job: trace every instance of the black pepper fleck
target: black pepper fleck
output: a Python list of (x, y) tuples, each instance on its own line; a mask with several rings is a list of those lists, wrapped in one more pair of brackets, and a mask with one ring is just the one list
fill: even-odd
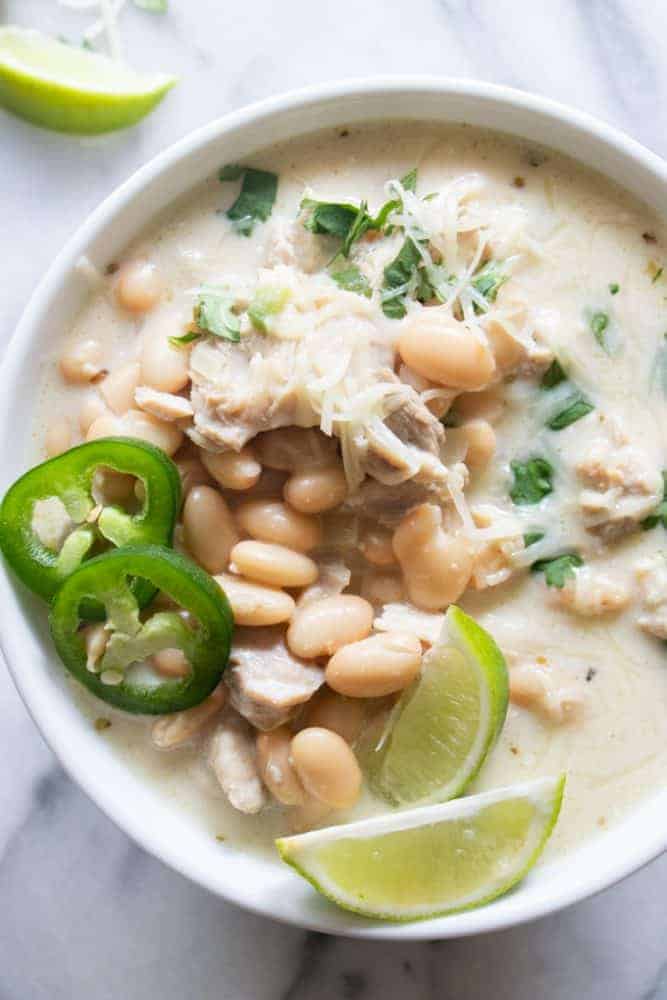
[(591, 682), (595, 676), (597, 672), (594, 668), (589, 668), (587, 671), (585, 678), (586, 682)]

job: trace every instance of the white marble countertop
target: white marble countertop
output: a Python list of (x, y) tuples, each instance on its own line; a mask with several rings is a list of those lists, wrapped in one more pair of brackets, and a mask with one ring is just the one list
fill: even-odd
[[(665, 1000), (667, 993), (667, 857), (593, 900), (527, 927), (459, 942), (381, 945), (306, 934), (248, 914), (209, 895), (145, 854), (114, 827), (63, 773), (36, 730), (4, 670), (0, 675), (0, 1000), (174, 1000), (185, 996), (203, 1000), (334, 1000), (401, 1000), (405, 997), (516, 1000), (576, 1000)], [(381, 0), (281, 0), (227, 0), (170, 0), (171, 13), (164, 19), (128, 9), (121, 24), (128, 57), (136, 66), (178, 72), (182, 81), (158, 111), (135, 130), (108, 138), (81, 141), (41, 131), (0, 113), (1, 251), (0, 330), (7, 339), (42, 271), (88, 211), (144, 161), (193, 128), (245, 103), (300, 85), (347, 76), (393, 72), (439, 73), (487, 79), (546, 94), (611, 120), (660, 154), (667, 155), (667, 5), (661, 0)], [(88, 20), (57, 7), (53, 0), (0, 0), (0, 20), (36, 26), (77, 39)]]

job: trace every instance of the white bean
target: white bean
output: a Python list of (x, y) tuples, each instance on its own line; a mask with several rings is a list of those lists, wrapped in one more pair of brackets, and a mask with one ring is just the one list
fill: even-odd
[(153, 308), (161, 298), (163, 291), (163, 286), (158, 270), (154, 264), (144, 259), (136, 259), (125, 263), (120, 268), (116, 282), (115, 290), (117, 301), (122, 308), (134, 313), (140, 313), (145, 312)]
[(236, 512), (240, 529), (257, 540), (271, 542), (304, 552), (313, 548), (320, 543), (322, 535), (320, 523), (316, 518), (293, 510), (288, 504), (275, 501), (257, 500), (250, 500), (240, 503)]
[(235, 624), (249, 626), (265, 626), (279, 624), (289, 620), (294, 612), (295, 604), (294, 599), (282, 590), (251, 582), (231, 574), (217, 574), (215, 579), (227, 597), (232, 610)]
[(79, 413), (79, 426), (82, 434), (86, 435), (94, 422), (99, 418), (108, 413), (107, 409), (103, 402), (98, 395), (93, 395), (86, 399), (81, 406)]
[(309, 602), (296, 610), (287, 633), (287, 643), (291, 651), (296, 655), (308, 659), (326, 655), (330, 656), (344, 645), (363, 638), (371, 632), (373, 618), (373, 609), (369, 602), (357, 596), (344, 594)]
[(239, 542), (232, 550), (230, 558), (236, 570), (242, 575), (252, 580), (278, 587), (300, 587), (307, 586), (315, 581), (318, 575), (318, 568), (316, 563), (304, 554), (279, 545), (256, 541), (247, 540)]
[(103, 372), (102, 357), (102, 346), (98, 341), (92, 338), (85, 338), (67, 346), (60, 358), (59, 365), (62, 376), (68, 382), (76, 384), (85, 384), (95, 379)]
[(309, 794), (333, 808), (347, 808), (353, 805), (359, 797), (361, 786), (361, 772), (354, 754), (343, 738), (333, 732), (317, 726), (299, 731), (293, 739), (291, 745), (291, 760), (304, 787)]
[(495, 362), (491, 350), (464, 323), (457, 320), (447, 311), (438, 307), (422, 309), (406, 319), (398, 344), (401, 357), (409, 367), (424, 377), (449, 387), (469, 390), (485, 388), (495, 375)]
[(259, 733), (256, 740), (257, 760), (261, 778), (276, 800), (285, 805), (302, 805), (306, 800), (306, 794), (290, 759), (291, 732), (285, 725), (271, 731)]
[(292, 475), (285, 484), (284, 491), (284, 498), (294, 509), (306, 514), (316, 514), (333, 509), (338, 506), (344, 501), (347, 494), (347, 481), (342, 467), (334, 465), (318, 469), (297, 472)]
[(410, 600), (420, 608), (429, 611), (440, 611), (458, 599), (468, 585), (473, 567), (473, 555), (470, 543), (463, 535), (447, 534), (442, 527), (442, 513), (439, 507), (432, 504), (423, 504), (407, 513), (395, 531), (393, 542), (395, 552), (404, 574), (404, 578)]
[(182, 315), (180, 310), (168, 309), (163, 308), (151, 315), (144, 325), (142, 336), (141, 371), (141, 383), (156, 390), (171, 393), (177, 393), (186, 386), (189, 380), (189, 350), (179, 347), (173, 347), (168, 340), (171, 335), (179, 335), (182, 331)]
[(225, 501), (216, 489), (206, 485), (194, 487), (186, 497), (182, 516), (186, 546), (196, 561), (208, 572), (212, 574), (220, 573), (227, 567), (232, 549), (238, 539), (234, 518)]
[(253, 449), (247, 446), (238, 453), (234, 452), (216, 453), (201, 451), (201, 459), (203, 464), (210, 474), (219, 484), (225, 488), (237, 491), (243, 491), (249, 489), (257, 483), (263, 470), (256, 458)]
[(140, 379), (141, 370), (138, 362), (128, 362), (108, 374), (100, 384), (99, 389), (108, 407), (117, 415), (122, 415), (134, 407), (134, 394)]
[(44, 446), (47, 457), (51, 458), (61, 454), (69, 449), (72, 443), (72, 434), (69, 421), (65, 418), (61, 418), (53, 421), (47, 430), (45, 436)]
[(383, 632), (344, 646), (330, 659), (325, 672), (326, 681), (329, 687), (340, 694), (356, 698), (371, 698), (382, 697), (404, 689), (411, 683), (419, 673), (421, 662), (421, 644), (414, 635), (398, 632)]

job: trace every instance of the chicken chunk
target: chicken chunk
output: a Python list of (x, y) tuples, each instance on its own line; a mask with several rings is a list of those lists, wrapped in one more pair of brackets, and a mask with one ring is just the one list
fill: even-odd
[(356, 491), (347, 498), (344, 505), (345, 509), (361, 513), (382, 525), (395, 527), (411, 508), (425, 502), (443, 503), (449, 500), (446, 483), (441, 481), (423, 482), (412, 479), (392, 486), (385, 485), (372, 478), (367, 478)]
[(162, 420), (169, 421), (176, 421), (190, 418), (194, 412), (191, 402), (184, 397), (165, 392), (157, 391), (147, 386), (139, 386), (135, 391), (135, 402), (140, 409)]
[(191, 400), (194, 413), (189, 435), (201, 447), (212, 450), (238, 450), (259, 433), (288, 426), (300, 428), (319, 427), (329, 436), (339, 436), (347, 480), (352, 489), (368, 475), (389, 486), (416, 478), (428, 481), (447, 478), (439, 453), (445, 434), (440, 422), (422, 401), (418, 392), (396, 376), (393, 370), (394, 351), (367, 299), (341, 290), (320, 277), (289, 274), (283, 279), (290, 282), (293, 301), (289, 317), (282, 316), (279, 335), (264, 335), (249, 328), (237, 343), (220, 338), (208, 338), (196, 344), (190, 356)]
[(635, 575), (640, 589), (641, 609), (637, 622), (640, 628), (662, 640), (667, 640), (667, 560), (662, 553), (657, 553), (639, 561), (635, 569)]
[(610, 420), (606, 420), (603, 432), (595, 438), (582, 461), (575, 468), (583, 487), (579, 500), (586, 529), (607, 543), (615, 540), (636, 529), (641, 521), (656, 507), (662, 497), (663, 483), (658, 462), (654, 461)]
[(229, 667), (224, 677), (230, 690), (230, 700), (235, 709), (259, 730), (268, 731), (278, 727), (294, 716), (301, 705), (308, 701), (324, 682), (324, 670), (292, 655), (285, 645), (283, 631), (279, 628), (268, 627), (260, 629), (247, 629), (239, 628), (235, 632)]
[(630, 599), (628, 588), (620, 581), (615, 579), (609, 575), (591, 567), (584, 566), (575, 570), (574, 575), (567, 580), (562, 588), (550, 588), (550, 599), (557, 605), (582, 616), (591, 617), (622, 611), (628, 604)]
[(471, 578), (471, 585), (476, 591), (496, 586), (505, 582), (521, 568), (514, 560), (515, 555), (525, 548), (523, 535), (516, 519), (491, 505), (480, 505), (472, 509), (472, 516), (477, 529), (489, 529), (495, 533), (495, 537), (483, 538), (478, 545)]
[(578, 721), (582, 716), (585, 706), (586, 697), (583, 684), (574, 679), (566, 679), (551, 667), (534, 663), (519, 663), (510, 670), (509, 675), (510, 700), (515, 704), (533, 711), (544, 719), (554, 724), (560, 724)]
[(234, 712), (227, 711), (214, 732), (209, 749), (209, 763), (222, 789), (232, 806), (239, 811), (246, 814), (254, 814), (259, 812), (266, 802), (266, 796), (257, 765), (254, 734), (248, 723)]
[(329, 239), (311, 232), (304, 227), (302, 219), (293, 220), (277, 217), (271, 221), (266, 253), (266, 263), (269, 268), (284, 265), (295, 267), (306, 273), (313, 273), (322, 270), (337, 251), (336, 238)]
[(339, 558), (333, 556), (324, 557), (318, 561), (318, 577), (315, 582), (303, 590), (297, 602), (298, 607), (316, 600), (337, 595), (343, 592), (349, 584), (351, 579), (351, 572), (345, 562)]

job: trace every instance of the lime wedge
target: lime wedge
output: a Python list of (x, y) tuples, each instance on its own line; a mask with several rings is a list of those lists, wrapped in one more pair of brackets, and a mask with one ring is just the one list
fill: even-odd
[(9, 26), (0, 28), (0, 106), (29, 121), (48, 128), (69, 133), (95, 134), (129, 126), (137, 122), (154, 108), (177, 80), (173, 77), (161, 74), (141, 75), (101, 54), (82, 50), (55, 40), (36, 31)]
[(368, 778), (374, 791), (398, 806), (430, 801), (445, 801), (459, 795), (477, 773), (497, 738), (505, 720), (508, 700), (508, 675), (504, 658), (490, 635), (457, 607), (451, 606), (446, 615), (440, 639), (425, 656), (420, 677), (404, 694), (396, 705), (378, 749), (368, 759)]
[(371, 917), (396, 921), (428, 918), (475, 907), (498, 897), (523, 878), (539, 857), (559, 815), (565, 777), (541, 779), (448, 802), (392, 813), (346, 825), (331, 827), (275, 841), (281, 857), (320, 892), (343, 908)]

